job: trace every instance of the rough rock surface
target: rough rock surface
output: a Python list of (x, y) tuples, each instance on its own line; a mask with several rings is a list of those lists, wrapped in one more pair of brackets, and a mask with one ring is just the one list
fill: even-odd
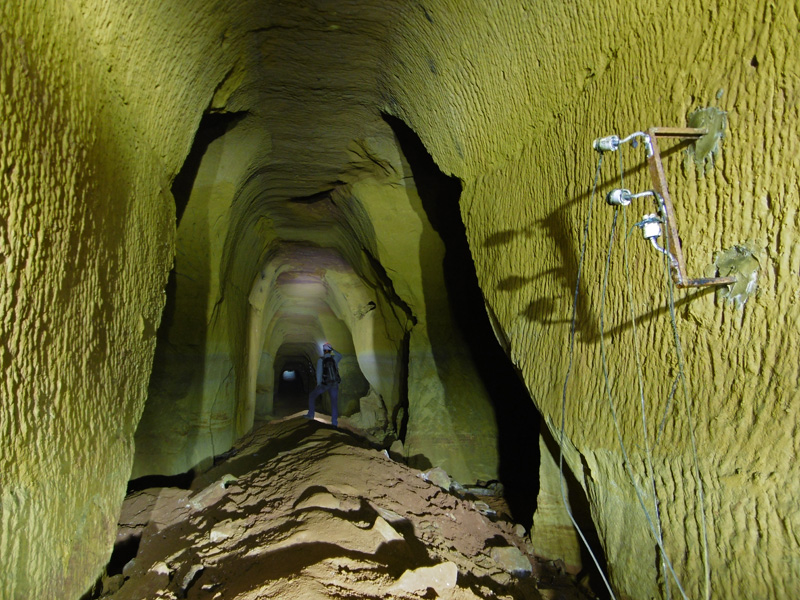
[[(666, 4), (629, 1), (516, 3), (441, 2), (426, 6), (427, 14), (410, 14), (394, 31), (398, 86), (392, 85), (398, 113), (418, 134), (442, 169), (464, 180), (461, 208), (481, 287), (498, 332), (555, 439), (560, 439), (562, 412), (565, 416), (565, 461), (589, 503), (617, 593), (630, 598), (666, 597), (665, 578), (655, 540), (661, 528), (667, 555), (689, 597), (795, 597), (800, 590), (800, 571), (797, 455), (800, 450), (800, 405), (797, 401), (800, 247), (793, 242), (800, 234), (800, 135), (793, 125), (800, 120), (800, 61), (793, 49), (800, 41), (797, 5), (726, 0), (710, 6), (679, 0)], [(689, 114), (709, 105), (728, 112), (728, 130), (710, 172), (699, 171), (684, 145), (664, 141), (664, 162), (690, 277), (714, 275), (714, 253), (748, 241), (760, 263), (759, 292), (740, 311), (703, 289), (675, 290), (675, 321), (682, 353), (677, 353), (662, 260), (630, 227), (653, 207), (645, 201), (618, 212), (607, 285), (603, 284), (614, 212), (602, 200), (612, 188), (652, 189), (642, 144), (603, 158), (581, 272), (573, 360), (570, 364), (570, 318), (582, 249), (582, 237), (598, 162), (592, 140), (614, 133), (624, 136), (651, 126), (686, 126)], [(468, 41), (440, 46), (430, 39), (461, 40), (467, 26)], [(573, 366), (564, 405), (562, 394), (569, 364)], [(638, 346), (643, 366), (639, 380), (635, 350)], [(629, 288), (623, 248), (629, 248)], [(682, 358), (686, 387), (679, 380)]]
[[(314, 356), (318, 338), (329, 337), (347, 351), (395, 421), (407, 417), (406, 455), (445, 467), (452, 474), (497, 468), (496, 431), (485, 395), (466, 380), (472, 369), (442, 302), (441, 241), (420, 200), (421, 192), (383, 115), (392, 115), (415, 132), (442, 172), (460, 182), (459, 205), (482, 293), (497, 335), (556, 440), (564, 414), (565, 461), (587, 503), (620, 597), (666, 597), (665, 576), (645, 507), (663, 532), (663, 546), (689, 596), (797, 597), (800, 593), (798, 484), (800, 345), (800, 181), (800, 21), (796, 2), (588, 0), (503, 1), (269, 0), (6, 0), (0, 4), (0, 581), (2, 597), (80, 597), (107, 561), (129, 474), (182, 472), (225, 450), (251, 427), (256, 412), (267, 415), (277, 367), (288, 357)], [(727, 112), (727, 131), (714, 159), (699, 170), (685, 145), (664, 144), (665, 166), (691, 276), (714, 275), (714, 255), (741, 245), (758, 261), (756, 293), (739, 309), (703, 290), (676, 291), (674, 320), (683, 353), (678, 352), (661, 264), (652, 248), (626, 231), (651, 205), (620, 209), (610, 260), (606, 259), (614, 213), (600, 201), (611, 188), (650, 189), (641, 145), (604, 159), (585, 254), (581, 242), (598, 161), (591, 140), (653, 126), (682, 126), (704, 106)], [(570, 357), (570, 310), (582, 256), (574, 354)], [(223, 134), (208, 140), (210, 114), (228, 118)], [(197, 176), (183, 189), (175, 183), (184, 163)], [(565, 403), (561, 394), (569, 364), (573, 367)]]
[(129, 496), (123, 507), (120, 542), (141, 534), (138, 552), (123, 571), (121, 589), (119, 576), (104, 581), (108, 597), (118, 600), (149, 598), (294, 598), (450, 598), (454, 599), (555, 597), (576, 600), (587, 597), (570, 579), (528, 553), (526, 544), (509, 521), (492, 522), (475, 509), (471, 500), (461, 499), (424, 480), (423, 473), (393, 461), (352, 433), (296, 417), (264, 426), (235, 446), (235, 455), (199, 477), (189, 490), (148, 490)]
[[(558, 462), (558, 456), (553, 456), (553, 448), (544, 441), (550, 436), (542, 432), (539, 438), (540, 454), (539, 479), (539, 491), (537, 499), (537, 506), (531, 529), (531, 536), (535, 541), (537, 551), (545, 556), (561, 559), (570, 572), (577, 573), (582, 569), (581, 542), (565, 508), (562, 493), (561, 473)], [(569, 483), (564, 479), (564, 494), (569, 502)], [(578, 487), (575, 482), (572, 487)]]

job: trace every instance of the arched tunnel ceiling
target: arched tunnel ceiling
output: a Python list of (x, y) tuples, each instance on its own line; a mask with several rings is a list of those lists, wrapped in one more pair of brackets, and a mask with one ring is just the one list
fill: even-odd
[[(407, 332), (419, 322), (431, 322), (430, 332), (424, 324), (411, 342), (422, 363), (433, 361), (431, 346), (459, 345), (458, 334), (453, 333), (442, 270), (444, 248), (421, 203), (410, 166), (383, 111), (391, 112), (393, 99), (386, 91), (385, 63), (392, 51), (387, 43), (398, 12), (390, 6), (354, 6), (333, 2), (316, 3), (313, 7), (277, 2), (252, 15), (247, 29), (228, 40), (239, 59), (216, 89), (207, 112), (236, 115), (223, 135), (211, 142), (199, 170), (186, 214), (179, 227), (177, 273), (194, 263), (209, 263), (184, 275), (209, 279), (205, 301), (200, 293), (187, 300), (204, 302), (208, 322), (217, 323), (225, 309), (226, 331), (227, 340), (239, 381), (249, 380), (244, 396), (269, 392), (272, 385), (260, 366), (258, 382), (253, 381), (257, 350), (281, 362), (292, 347), (313, 363), (325, 338), (358, 358), (358, 368), (394, 414), (403, 400), (402, 363), (407, 360)], [(452, 396), (459, 387), (483, 390), (450, 366)], [(206, 248), (190, 230), (193, 216), (212, 231)], [(432, 364), (414, 372), (419, 382), (437, 379), (438, 368)], [(446, 387), (439, 382), (426, 392), (443, 399)], [(467, 361), (468, 350), (458, 349), (452, 365)], [(245, 318), (236, 312), (242, 303), (249, 303), (251, 314)], [(481, 427), (492, 431), (495, 421), (489, 416)], [(248, 426), (246, 419), (237, 425), (241, 432)], [(248, 413), (246, 405), (236, 411)]]
[(303, 347), (309, 361), (318, 354), (325, 335), (323, 321), (337, 318), (331, 305), (337, 301), (331, 297), (331, 290), (326, 280), (327, 271), (336, 271), (357, 285), (360, 279), (356, 272), (335, 250), (296, 243), (283, 243), (278, 245), (279, 251), (263, 269), (276, 271), (266, 297), (267, 309), (270, 320), (267, 326), (270, 338), (266, 344), (273, 345), (279, 342), (281, 346)]
[[(276, 2), (252, 7), (245, 30), (231, 27), (220, 41), (236, 62), (219, 82), (205, 112), (222, 118), (201, 122), (193, 154), (201, 154), (185, 206), (179, 213), (175, 268), (177, 285), (175, 314), (179, 317), (168, 333), (174, 362), (184, 364), (182, 356), (204, 345), (206, 358), (182, 388), (150, 381), (158, 396), (165, 387), (174, 398), (164, 401), (150, 399), (137, 435), (139, 448), (158, 448), (164, 419), (153, 405), (178, 402), (194, 422), (220, 407), (215, 390), (229, 389), (234, 376), (238, 399), (268, 394), (274, 385), (265, 369), (262, 353), (277, 364), (302, 357), (313, 364), (325, 339), (349, 354), (359, 379), (366, 379), (394, 412), (402, 401), (398, 381), (404, 337), (424, 307), (420, 235), (431, 228), (414, 197), (414, 182), (391, 127), (382, 117), (384, 42), (397, 11), (331, 2), (304, 5)], [(184, 469), (192, 465), (185, 457), (162, 459), (154, 449), (146, 456), (138, 455), (134, 473)], [(237, 399), (236, 435), (248, 429), (253, 406)], [(410, 241), (404, 247), (380, 241), (379, 228)], [(430, 256), (434, 264), (441, 259), (441, 247)], [(218, 446), (210, 439), (195, 446), (209, 448)], [(211, 439), (216, 434), (206, 429), (202, 435)]]
[[(250, 27), (240, 42), (239, 61), (216, 92), (209, 110), (248, 115), (225, 135), (240, 173), (234, 182), (222, 277), (245, 289), (257, 277), (261, 266), (277, 245), (286, 245), (281, 254), (300, 274), (314, 258), (304, 253), (303, 243), (335, 250), (364, 275), (364, 248), (374, 255), (374, 239), (359, 228), (358, 208), (342, 205), (349, 202), (347, 184), (385, 168), (378, 159), (359, 151), (368, 139), (374, 144), (393, 143), (393, 133), (375, 107), (380, 105), (379, 73), (385, 28), (391, 23), (392, 12), (330, 2), (311, 7), (277, 2), (262, 14), (254, 13)], [(296, 338), (304, 336), (319, 337), (320, 331), (314, 331), (313, 316), (330, 309), (314, 304), (295, 286), (276, 315), (284, 323), (278, 330)], [(342, 193), (338, 208), (331, 198)], [(278, 282), (281, 290), (288, 274)], [(212, 174), (219, 180), (222, 173)]]
[(298, 376), (309, 369), (311, 364), (305, 357), (307, 353), (307, 345), (293, 344), (285, 344), (279, 350), (279, 355), (275, 361), (275, 369), (278, 374), (284, 371), (294, 371)]
[(271, 201), (310, 197), (335, 187), (347, 157), (350, 141), (388, 134), (374, 107), (380, 105), (378, 83), (383, 32), (391, 22), (391, 12), (338, 2), (316, 3), (313, 7), (291, 2), (274, 2), (263, 14), (253, 13), (250, 27), (241, 42), (239, 62), (212, 102), (212, 110), (246, 111), (250, 114), (251, 126), (263, 131), (263, 145), (256, 149), (248, 162), (247, 179), (242, 185), (240, 201), (257, 210), (257, 206)]
[[(211, 194), (230, 204), (223, 260), (222, 284), (246, 289), (260, 278), (260, 269), (271, 260), (282, 260), (281, 277), (275, 281), (274, 311), (267, 345), (321, 338), (319, 316), (331, 315), (330, 296), (314, 295), (312, 277), (321, 283), (325, 278), (318, 256), (328, 248), (344, 260), (337, 270), (347, 278), (367, 280), (367, 287), (376, 287), (375, 265), (380, 265), (373, 228), (363, 207), (352, 198), (350, 185), (365, 178), (392, 176), (398, 182), (406, 173), (392, 130), (375, 107), (380, 107), (380, 73), (383, 39), (393, 13), (326, 2), (312, 9), (290, 3), (274, 3), (266, 15), (253, 14), (253, 22), (241, 41), (239, 61), (216, 92), (208, 110), (244, 115), (223, 137), (224, 152), (236, 157), (231, 166), (236, 176), (224, 174), (223, 160), (215, 163), (207, 177), (210, 187), (223, 180), (233, 184), (228, 195)], [(389, 157), (375, 155), (373, 148), (390, 148)], [(385, 292), (396, 297), (391, 286)], [(261, 17), (267, 25), (259, 26)]]
[[(316, 305), (318, 320), (350, 331), (359, 369), (395, 417), (407, 397), (406, 454), (427, 456), (462, 481), (494, 468), (492, 409), (462, 402), (476, 387), (453, 358), (461, 348), (442, 310), (439, 264), (443, 253), (381, 111), (401, 119), (417, 133), (442, 171), (462, 179), (459, 207), (480, 287), (497, 333), (553, 435), (562, 424), (563, 461), (586, 492), (613, 578), (623, 597), (658, 597), (659, 558), (636, 496), (636, 481), (657, 481), (665, 541), (694, 598), (712, 578), (716, 596), (797, 597), (796, 470), (798, 405), (789, 393), (798, 379), (797, 225), (798, 65), (797, 3), (724, 0), (715, 3), (563, 0), (286, 1), (258, 0), (14, 0), (0, 4), (0, 111), (3, 122), (0, 217), (3, 322), (2, 499), (0, 578), (8, 597), (80, 597), (105, 563), (114, 539), (113, 523), (129, 476), (187, 471), (225, 448), (250, 426), (251, 397), (271, 384), (255, 354), (313, 355), (313, 342), (283, 342), (283, 337), (316, 330), (306, 313)], [(668, 170), (693, 273), (714, 272), (716, 253), (746, 244), (759, 262), (759, 291), (738, 314), (712, 293), (684, 293), (670, 325), (650, 254), (630, 272), (637, 305), (626, 311), (626, 279), (617, 268), (607, 289), (602, 282), (611, 213), (599, 209), (583, 221), (594, 172), (600, 197), (619, 179), (616, 159), (596, 167), (592, 139), (653, 126), (682, 127), (694, 110), (724, 110), (729, 121), (719, 155), (700, 172), (677, 151)], [(290, 245), (335, 251), (353, 270), (323, 269), (326, 308), (285, 288), (276, 306), (284, 318), (266, 353), (267, 301), (251, 303), (255, 283), (309, 266), (278, 270), (277, 252)], [(643, 382), (631, 372), (631, 340), (647, 340), (647, 411), (664, 426), (651, 472), (640, 452), (639, 403), (619, 403), (621, 431), (603, 399), (606, 362), (613, 370), (614, 394), (638, 398)], [(204, 113), (236, 115), (206, 147), (175, 236), (175, 208), (169, 191)], [(625, 148), (626, 184), (644, 190), (649, 184), (640, 149)], [(582, 273), (574, 342), (576, 368), (567, 393), (569, 317), (577, 273)], [(674, 359), (679, 336), (686, 349), (685, 413), (679, 408)], [(542, 462), (558, 498), (559, 469)], [(692, 424), (697, 423), (697, 456), (687, 450)], [(596, 332), (608, 324), (608, 357)], [(708, 543), (697, 524), (709, 516)], [(634, 461), (617, 447), (624, 437)]]

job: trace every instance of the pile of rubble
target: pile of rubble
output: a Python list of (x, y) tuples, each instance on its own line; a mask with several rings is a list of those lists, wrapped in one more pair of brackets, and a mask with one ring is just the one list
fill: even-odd
[(296, 600), (324, 598), (452, 598), (548, 598), (583, 599), (587, 597), (564, 572), (536, 559), (523, 527), (500, 518), (487, 501), (490, 493), (457, 485), (441, 470), (422, 472), (407, 467), (352, 433), (298, 417), (266, 425), (242, 440), (226, 460), (195, 479), (190, 489), (156, 488), (132, 494), (124, 504), (118, 542), (137, 549), (121, 573), (105, 577), (97, 597), (131, 600), (146, 598), (232, 599), (289, 598)]

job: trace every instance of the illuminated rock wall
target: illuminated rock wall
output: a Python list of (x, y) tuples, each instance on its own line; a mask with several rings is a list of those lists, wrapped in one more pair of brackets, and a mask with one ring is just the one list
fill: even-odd
[(157, 2), (128, 6), (118, 3), (11, 2), (0, 6), (0, 105), (2, 170), (0, 176), (0, 291), (3, 383), (0, 404), (0, 595), (4, 598), (78, 598), (94, 580), (110, 555), (117, 516), (131, 470), (134, 432), (143, 409), (168, 272), (173, 259), (175, 208), (168, 187), (187, 150), (204, 105), (224, 71), (213, 63), (220, 49), (206, 40), (188, 48), (192, 27), (186, 16), (200, 17), (203, 11), (167, 9)]
[[(650, 508), (654, 481), (666, 554), (690, 598), (705, 594), (704, 533), (714, 596), (790, 597), (798, 593), (796, 486), (798, 349), (796, 288), (800, 259), (796, 246), (798, 193), (798, 17), (792, 6), (728, 0), (707, 8), (684, 0), (665, 6), (636, 2), (502, 2), (432, 0), (423, 4), (342, 2), (297, 6), (280, 3), (211, 2), (11, 0), (0, 7), (0, 160), (0, 239), (3, 391), (0, 406), (0, 594), (4, 597), (80, 597), (110, 555), (116, 516), (134, 460), (133, 436), (143, 413), (169, 270), (176, 260), (176, 305), (207, 327), (204, 333), (183, 325), (170, 333), (179, 362), (197, 353), (185, 390), (157, 386), (139, 430), (136, 474), (182, 470), (222, 449), (252, 424), (260, 358), (266, 347), (247, 346), (258, 329), (248, 299), (277, 239), (336, 249), (362, 280), (375, 287), (375, 314), (389, 321), (358, 321), (359, 308), (336, 299), (337, 320), (348, 325), (361, 371), (391, 409), (402, 401), (391, 375), (403, 373), (401, 344), (408, 334), (409, 388), (418, 390), (409, 420), (410, 447), (466, 479), (494, 470), (492, 413), (481, 392), (459, 405), (469, 363), (447, 321), (436, 271), (422, 256), (440, 256), (440, 243), (418, 216), (408, 256), (401, 256), (389, 209), (414, 210), (416, 197), (376, 174), (392, 163), (393, 136), (380, 111), (399, 117), (417, 133), (442, 170), (462, 181), (461, 209), (482, 290), (498, 334), (556, 440), (560, 439), (563, 386), (567, 370), (572, 299), (597, 157), (592, 139), (654, 125), (685, 125), (690, 112), (711, 105), (729, 113), (726, 136), (713, 163), (699, 169), (681, 147), (664, 157), (691, 275), (713, 275), (714, 252), (745, 244), (759, 261), (759, 291), (740, 311), (709, 292), (677, 291), (674, 306), (688, 394), (684, 397), (661, 261), (631, 228), (647, 201), (619, 214), (607, 281), (603, 286), (612, 212), (601, 199), (620, 179), (620, 155), (607, 155), (600, 172), (579, 290), (574, 359), (566, 397), (566, 462), (585, 492), (619, 596), (635, 598), (663, 595), (664, 574), (634, 485)], [(207, 156), (176, 233), (171, 185), (189, 151), (201, 117), (207, 110), (248, 114)], [(649, 187), (641, 147), (623, 149), (624, 186), (636, 191)], [(356, 286), (337, 271), (329, 279), (333, 299)], [(701, 511), (696, 466), (706, 495)], [(641, 396), (649, 435), (642, 438)]]
[[(797, 410), (795, 383), (798, 377), (796, 288), (800, 258), (796, 244), (799, 69), (797, 54), (798, 16), (792, 6), (750, 2), (644, 4), (633, 2), (507, 4), (440, 2), (408, 14), (399, 28), (387, 79), (387, 104), (418, 133), (442, 168), (465, 181), (461, 206), (484, 295), (555, 439), (560, 435), (563, 386), (567, 369), (572, 298), (581, 250), (581, 236), (599, 156), (591, 148), (593, 138), (613, 133), (626, 134), (651, 125), (685, 126), (690, 112), (710, 105), (728, 112), (728, 128), (721, 152), (705, 177), (681, 148), (665, 157), (690, 276), (714, 275), (714, 253), (742, 243), (754, 250), (760, 264), (759, 293), (740, 310), (715, 299), (714, 291), (678, 291), (675, 296), (677, 329), (682, 345), (688, 399), (678, 379), (679, 366), (669, 314), (662, 261), (636, 230), (627, 240), (628, 229), (653, 207), (646, 201), (619, 214), (604, 303), (602, 288), (613, 211), (601, 200), (612, 187), (619, 187), (619, 154), (608, 155), (601, 170), (582, 273), (573, 368), (566, 396), (567, 462), (584, 488), (620, 597), (640, 598), (663, 595), (663, 577), (652, 534), (633, 488), (636, 484), (654, 521), (652, 480), (660, 502), (660, 523), (667, 555), (689, 597), (705, 596), (704, 538), (706, 534), (713, 596), (788, 597), (798, 593), (797, 527)], [(642, 148), (624, 150), (625, 186), (635, 191), (650, 188)], [(641, 353), (643, 394), (649, 443), (645, 445), (635, 353), (636, 342)], [(693, 429), (705, 499), (702, 515), (690, 433)], [(634, 342), (624, 254), (627, 245), (636, 334)], [(603, 351), (620, 432), (615, 427), (603, 369)], [(652, 474), (645, 454), (650, 445)]]

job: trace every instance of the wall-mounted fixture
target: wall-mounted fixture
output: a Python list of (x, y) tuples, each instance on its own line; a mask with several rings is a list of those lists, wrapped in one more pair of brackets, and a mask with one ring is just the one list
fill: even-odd
[[(622, 139), (615, 135), (596, 139), (593, 143), (593, 148), (599, 152), (617, 151), (622, 144), (630, 142), (635, 145), (641, 138), (644, 142), (653, 186), (652, 190), (635, 194), (626, 189), (615, 189), (607, 195), (606, 201), (611, 205), (626, 206), (635, 198), (650, 196), (655, 198), (661, 218), (655, 215), (646, 215), (640, 224), (646, 237), (658, 251), (669, 256), (674, 283), (679, 288), (729, 285), (736, 282), (736, 277), (689, 278), (686, 272), (681, 241), (678, 233), (675, 215), (665, 176), (658, 143), (658, 138), (666, 138), (684, 140), (697, 140), (709, 132), (705, 129), (668, 127), (654, 127), (645, 132), (636, 132)], [(667, 249), (660, 247), (656, 240), (661, 234), (661, 225), (663, 221), (668, 239)]]

